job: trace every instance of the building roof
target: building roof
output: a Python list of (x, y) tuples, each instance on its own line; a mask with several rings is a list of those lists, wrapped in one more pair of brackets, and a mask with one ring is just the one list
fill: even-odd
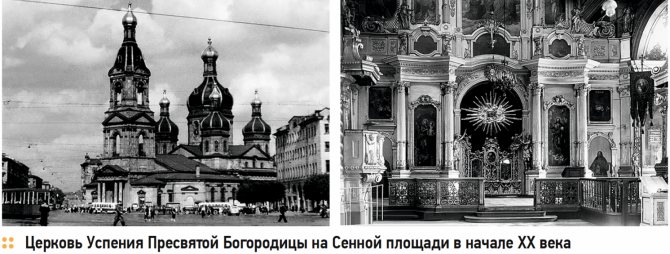
[(188, 158), (182, 155), (174, 154), (166, 154), (162, 155), (156, 155), (156, 163), (167, 168), (169, 170), (178, 172), (195, 173), (196, 166), (200, 166), (200, 173), (213, 173), (217, 172), (204, 164)]
[(171, 181), (214, 181), (212, 182), (220, 181), (224, 181), (228, 182), (235, 181), (242, 181), (243, 179), (238, 176), (234, 175), (210, 174), (201, 174), (197, 176), (193, 173), (184, 173), (172, 172), (170, 173), (159, 173), (153, 174), (135, 181), (131, 182), (132, 185), (161, 185)]

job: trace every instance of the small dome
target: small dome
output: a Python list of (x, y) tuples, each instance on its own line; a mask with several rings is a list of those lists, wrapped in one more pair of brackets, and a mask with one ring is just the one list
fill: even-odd
[(166, 96), (166, 91), (165, 89), (163, 94), (164, 94), (163, 98), (159, 101), (159, 105), (162, 109), (163, 108), (169, 107), (170, 103), (169, 99)]
[(157, 140), (166, 139), (173, 140), (177, 140), (179, 135), (179, 131), (178, 126), (167, 117), (161, 117), (157, 123), (155, 130), (156, 134), (156, 138)]
[(230, 123), (227, 118), (226, 118), (218, 111), (212, 111), (202, 120), (201, 125), (201, 130), (204, 135), (206, 131), (223, 131), (227, 132), (230, 131)]
[(258, 117), (254, 117), (253, 119), (246, 124), (242, 131), (242, 132), (246, 139), (246, 137), (252, 135), (267, 135), (269, 140), (269, 136), (271, 133), (271, 129), (270, 125), (265, 122), (262, 118)]
[(129, 2), (128, 8), (128, 12), (124, 16), (122, 20), (122, 24), (125, 26), (128, 25), (133, 26), (137, 25), (137, 19), (134, 15), (131, 8), (131, 4)]
[(218, 56), (218, 52), (216, 50), (211, 44), (212, 42), (210, 37), (208, 40), (208, 45), (203, 51), (201, 55), (201, 58), (204, 60), (208, 58), (213, 58), (213, 60), (217, 60)]

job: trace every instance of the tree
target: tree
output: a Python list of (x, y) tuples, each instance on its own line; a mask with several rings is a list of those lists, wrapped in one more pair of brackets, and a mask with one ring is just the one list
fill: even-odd
[(314, 175), (307, 179), (303, 187), (303, 190), (305, 198), (319, 202), (324, 200), (329, 201), (329, 174), (322, 174), (318, 175)]
[(277, 181), (252, 181), (248, 179), (241, 183), (238, 189), (237, 196), (237, 200), (243, 203), (249, 203), (266, 202), (264, 201), (272, 202), (281, 200), (285, 194), (285, 190), (283, 185)]

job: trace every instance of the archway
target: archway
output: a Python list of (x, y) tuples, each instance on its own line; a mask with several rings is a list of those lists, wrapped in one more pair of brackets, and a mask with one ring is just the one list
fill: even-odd
[(456, 150), (459, 161), (457, 166), (464, 177), (485, 177), (485, 191), (487, 195), (520, 195), (522, 190), (524, 175), (524, 163), (521, 149), (519, 145), (523, 138), (523, 103), (517, 91), (510, 89), (506, 90), (494, 88), (493, 84), (488, 81), (482, 81), (470, 87), (459, 101), (459, 107), (461, 114), (459, 119), (460, 127)]

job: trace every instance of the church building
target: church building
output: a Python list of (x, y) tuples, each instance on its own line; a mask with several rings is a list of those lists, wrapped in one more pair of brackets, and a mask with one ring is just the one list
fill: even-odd
[(178, 144), (178, 138), (180, 129), (170, 118), (170, 102), (165, 96), (159, 101), (160, 113), (157, 121), (149, 106), (149, 90), (151, 72), (146, 64), (135, 36), (138, 21), (130, 8), (121, 21), (124, 28), (123, 40), (113, 65), (109, 72), (109, 107), (102, 122), (104, 143), (102, 157), (92, 159), (87, 155), (82, 166), (82, 187), (86, 203), (100, 202), (119, 203), (125, 207), (141, 207), (145, 205), (155, 205), (178, 204), (182, 207), (195, 205), (200, 202), (223, 202), (235, 200), (239, 183), (245, 180), (276, 180), (273, 156), (269, 155), (270, 127), (261, 117), (261, 103), (257, 91), (252, 106), (252, 119), (243, 130), (244, 145), (233, 145), (233, 96), (217, 79), (216, 63), (218, 54), (210, 39), (201, 55), (203, 63), (203, 80), (193, 91), (187, 100), (188, 144)]

